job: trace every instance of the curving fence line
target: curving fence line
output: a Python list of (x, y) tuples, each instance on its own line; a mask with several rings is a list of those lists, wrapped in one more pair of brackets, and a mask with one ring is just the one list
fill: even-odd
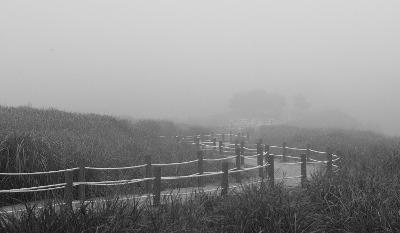
[[(275, 180), (282, 179), (301, 179), (301, 185), (304, 186), (307, 179), (307, 175), (306, 170), (307, 164), (322, 164), (326, 165), (326, 175), (331, 177), (334, 168), (338, 169), (339, 165), (333, 164), (342, 158), (330, 152), (319, 151), (311, 149), (309, 145), (305, 148), (288, 147), (284, 142), (282, 146), (268, 145), (264, 145), (258, 142), (255, 148), (244, 147), (244, 142), (225, 145), (224, 140), (226, 134), (210, 134), (208, 135), (198, 135), (182, 137), (176, 137), (178, 142), (196, 146), (198, 159), (196, 160), (170, 163), (151, 163), (151, 159), (146, 158), (146, 164), (123, 167), (85, 167), (65, 169), (56, 171), (50, 171), (27, 173), (0, 173), (0, 176), (14, 176), (45, 175), (59, 173), (64, 173), (65, 179), (65, 183), (53, 184), (41, 186), (4, 190), (0, 190), (0, 194), (9, 193), (24, 193), (50, 191), (64, 189), (64, 200), (66, 205), (72, 207), (73, 195), (73, 187), (78, 186), (80, 199), (81, 201), (85, 201), (85, 186), (113, 186), (145, 183), (147, 193), (146, 197), (152, 197), (155, 205), (160, 204), (160, 197), (167, 194), (161, 194), (161, 185), (162, 181), (174, 181), (184, 179), (197, 178), (199, 187), (203, 186), (202, 178), (216, 176), (221, 176), (221, 189), (203, 190), (201, 192), (210, 192), (220, 190), (222, 195), (226, 195), (229, 189), (236, 188), (238, 186), (229, 186), (228, 177), (231, 174), (235, 174), (236, 182), (241, 183), (240, 173), (258, 170), (261, 181), (250, 182), (246, 184), (252, 184), (262, 182), (267, 177), (270, 185), (274, 186)], [(89, 182), (85, 180), (85, 170), (92, 170), (100, 171), (115, 170), (141, 169), (145, 169), (145, 177), (138, 179), (97, 181)], [(282, 164), (289, 165), (301, 165), (301, 175), (288, 177), (278, 178), (274, 177), (274, 158), (281, 158)], [(197, 172), (189, 175), (161, 177), (161, 170), (163, 167), (187, 165), (197, 163), (198, 167)], [(221, 171), (215, 172), (203, 172), (203, 168), (204, 162), (222, 162), (222, 167)], [(207, 150), (214, 151), (220, 155), (220, 158), (203, 158), (203, 152)], [(319, 155), (326, 155), (326, 160), (317, 160), (311, 157), (311, 153)], [(245, 167), (245, 160), (257, 161), (257, 166)], [(287, 155), (287, 150), (301, 152), (300, 157)], [(228, 160), (235, 160), (236, 167), (232, 169), (228, 169)], [(72, 172), (79, 170), (79, 181), (73, 181), (73, 177)], [(282, 154), (276, 154), (270, 153), (271, 148), (282, 150)], [(239, 134), (235, 135), (230, 134), (230, 141), (234, 137), (244, 137)], [(215, 135), (222, 138), (217, 145)], [(210, 137), (210, 140), (200, 140), (205, 137)], [(298, 162), (289, 162), (289, 160), (295, 160)], [(236, 155), (230, 155), (233, 151)], [(166, 138), (164, 135), (159, 138)], [(250, 156), (245, 154), (250, 152)], [(186, 195), (182, 193), (180, 195)]]

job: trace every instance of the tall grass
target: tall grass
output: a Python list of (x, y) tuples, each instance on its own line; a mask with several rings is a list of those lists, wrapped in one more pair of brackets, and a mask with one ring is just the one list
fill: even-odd
[(199, 194), (185, 201), (177, 197), (172, 197), (169, 203), (158, 207), (132, 202), (117, 202), (116, 199), (94, 209), (85, 206), (72, 212), (56, 212), (53, 207), (49, 206), (38, 214), (34, 214), (31, 211), (18, 218), (2, 215), (2, 225), (0, 229), (5, 232), (396, 232), (400, 230), (398, 208), (399, 203), (398, 195), (392, 196), (390, 203), (385, 203), (385, 198), (373, 196), (381, 192), (368, 194), (369, 191), (361, 189), (358, 185), (351, 182), (344, 183), (341, 177), (335, 177), (331, 181), (320, 178), (310, 183), (306, 189), (288, 189), (279, 184), (275, 189), (269, 189), (266, 185), (248, 187), (239, 192), (232, 192), (225, 198), (211, 195)]
[[(231, 192), (226, 198), (214, 195), (199, 194), (186, 200), (174, 196), (169, 202), (158, 207), (153, 207), (147, 203), (123, 202), (114, 199), (97, 208), (85, 206), (70, 213), (56, 210), (50, 205), (44, 210), (36, 214), (32, 210), (17, 218), (1, 214), (0, 232), (400, 232), (400, 173), (399, 138), (387, 137), (370, 132), (339, 130), (304, 129), (292, 127), (276, 126), (261, 128), (255, 131), (255, 138), (262, 137), (267, 144), (279, 144), (285, 141), (291, 146), (302, 147), (309, 143), (315, 148), (323, 150), (327, 147), (331, 147), (343, 157), (342, 168), (329, 179), (322, 174), (315, 174), (305, 188), (289, 188), (279, 185), (273, 190), (264, 185), (249, 187), (239, 192)], [(132, 131), (133, 139), (135, 134), (148, 135), (145, 141), (154, 140), (152, 144), (159, 148), (159, 161), (174, 158), (174, 144), (157, 139), (160, 128), (148, 122), (143, 122)], [(157, 152), (141, 144), (141, 154)], [(135, 143), (142, 143), (136, 139)], [(145, 129), (155, 127), (148, 131)]]
[[(197, 158), (192, 147), (183, 145), (178, 148), (173, 137), (179, 133), (184, 134), (204, 133), (205, 129), (185, 126), (179, 126), (167, 121), (145, 120), (132, 121), (94, 114), (83, 114), (62, 112), (54, 109), (35, 109), (27, 107), (21, 107), (17, 108), (0, 106), (0, 172), (30, 172), (56, 170), (80, 166), (105, 167), (113, 167), (143, 164), (145, 155), (151, 155), (154, 163), (160, 162), (165, 163), (193, 159)], [(17, 177), (0, 176), (0, 189), (7, 189), (36, 186), (63, 182), (63, 174)], [(137, 169), (117, 172), (109, 171), (104, 172), (96, 171), (91, 171), (86, 174), (87, 181), (95, 181), (140, 178), (144, 176), (144, 170)], [(23, 194), (1, 195), (0, 205), (16, 202), (12, 199), (21, 201), (38, 199), (46, 197), (47, 193), (43, 192), (42, 194)], [(190, 167), (180, 169), (165, 169), (164, 174), (190, 174)], [(88, 195), (100, 195), (111, 190), (106, 188), (92, 188), (88, 190)], [(131, 191), (140, 192), (140, 187), (131, 186)], [(114, 191), (126, 191), (126, 188), (113, 188)], [(78, 172), (74, 172), (75, 180), (78, 180)], [(167, 138), (159, 138), (160, 135), (167, 136)], [(48, 195), (59, 194), (59, 192), (55, 192)]]

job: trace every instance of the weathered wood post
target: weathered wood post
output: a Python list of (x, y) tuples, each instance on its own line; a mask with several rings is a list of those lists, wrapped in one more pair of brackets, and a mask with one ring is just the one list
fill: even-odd
[[(197, 168), (198, 171), (197, 171), (199, 175), (203, 174), (203, 151), (199, 150), (197, 153), (198, 163), (197, 162), (198, 166), (198, 170)], [(203, 186), (202, 177), (198, 177), (198, 187), (202, 187)]]
[(338, 157), (338, 162), (336, 164), (338, 165), (338, 169), (341, 170), (343, 167), (343, 163), (342, 158), (343, 160), (343, 154), (342, 152), (338, 150), (336, 153), (336, 154)]
[(222, 164), (222, 169), (223, 173), (222, 175), (221, 186), (222, 190), (221, 191), (221, 195), (223, 196), (227, 195), (228, 191), (229, 184), (228, 177), (228, 171), (229, 163), (226, 161), (225, 160)]
[(231, 145), (233, 141), (232, 135), (232, 131), (231, 130), (229, 134), (230, 138), (230, 141), (229, 141)]
[(268, 175), (270, 187), (273, 188), (275, 185), (274, 168), (274, 155), (270, 154), (270, 149), (269, 145), (265, 145), (265, 150), (269, 166), (267, 168)]
[[(261, 138), (257, 144), (257, 162), (258, 166), (261, 166), (264, 164), (263, 153), (262, 142)], [(259, 177), (262, 179), (264, 179), (264, 170), (262, 167), (260, 168), (259, 169)]]
[(264, 145), (264, 159), (268, 164), (268, 160), (269, 152), (270, 149), (269, 145), (265, 144)]
[(225, 133), (222, 133), (222, 137), (221, 135), (222, 138), (221, 139), (224, 144), (225, 142)]
[[(84, 202), (86, 198), (85, 192), (86, 186), (87, 185), (81, 184), (79, 186), (79, 198), (81, 202)], [(85, 168), (82, 164), (79, 169), (79, 182), (86, 182), (86, 173)]]
[[(236, 161), (236, 170), (241, 170), (241, 156), (240, 149), (237, 143), (235, 143), (235, 147)], [(241, 183), (241, 174), (238, 172), (235, 177), (236, 177), (236, 181), (237, 183)]]
[(310, 161), (311, 155), (311, 145), (309, 144), (307, 144), (306, 155), (307, 162), (308, 161)]
[[(145, 178), (149, 178), (152, 177), (152, 159), (150, 155), (146, 155), (145, 160), (146, 165), (145, 170)], [(150, 180), (146, 180), (145, 183), (145, 189), (146, 193), (150, 193), (152, 189), (151, 185), (151, 181)]]
[(332, 176), (332, 167), (333, 161), (332, 163), (333, 158), (332, 153), (330, 148), (329, 147), (326, 149), (327, 157), (327, 167), (326, 174), (328, 178), (331, 178)]
[(219, 146), (218, 144), (219, 148), (219, 154), (222, 155), (223, 153), (223, 142), (221, 141), (219, 141)]
[(178, 135), (176, 137), (175, 135), (176, 143), (176, 151), (178, 154), (180, 147), (180, 143), (181, 143), (183, 139), (184, 138)]
[(287, 153), (287, 149), (286, 146), (287, 148), (287, 143), (285, 142), (283, 142), (282, 147), (282, 160), (283, 162), (287, 162), (287, 156), (286, 158)]
[(305, 154), (301, 154), (301, 185), (304, 189), (306, 187), (307, 177), (307, 168), (306, 170), (307, 162), (307, 155)]
[(153, 171), (154, 175), (153, 186), (153, 205), (156, 206), (160, 205), (161, 197), (161, 176), (162, 172), (161, 171), (161, 167), (157, 166), (155, 166)]
[(245, 157), (244, 141), (245, 140), (241, 140), (240, 146), (241, 162), (242, 166), (245, 167), (245, 159), (244, 155)]
[(66, 186), (65, 184), (64, 193), (64, 199), (66, 210), (71, 211), (73, 210), (72, 201), (73, 203), (73, 172), (72, 170), (68, 170), (64, 172), (65, 180)]
[[(179, 151), (180, 138), (179, 136), (175, 136), (176, 141), (176, 145), (175, 150), (176, 155), (180, 155), (179, 156), (180, 161), (183, 161), (183, 154), (180, 154)], [(178, 176), (180, 172), (180, 166), (176, 166), (175, 168), (175, 172), (176, 176)]]
[(215, 136), (212, 140), (213, 150), (216, 150), (216, 139)]
[(201, 150), (200, 145), (200, 140), (197, 136), (195, 143), (196, 145), (196, 150), (199, 151)]

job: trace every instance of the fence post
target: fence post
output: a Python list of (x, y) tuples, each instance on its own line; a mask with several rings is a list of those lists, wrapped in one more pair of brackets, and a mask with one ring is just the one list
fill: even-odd
[(304, 189), (305, 188), (307, 180), (307, 172), (306, 168), (307, 162), (307, 155), (305, 154), (301, 154), (301, 185)]
[(241, 140), (240, 147), (241, 161), (242, 166), (244, 167), (245, 163), (245, 160), (244, 155), (245, 157), (244, 148), (244, 140)]
[(223, 173), (222, 175), (221, 186), (222, 190), (221, 191), (221, 195), (223, 196), (227, 195), (228, 191), (229, 184), (228, 177), (228, 171), (229, 163), (226, 161), (225, 160), (222, 164), (222, 169)]
[(267, 156), (269, 166), (267, 168), (268, 175), (270, 187), (273, 188), (275, 185), (274, 168), (274, 157), (271, 153), (270, 155), (270, 147), (269, 145), (265, 145), (266, 156)]
[(326, 174), (328, 178), (331, 178), (332, 174), (332, 156), (333, 158), (331, 150), (329, 147), (326, 149), (327, 157), (327, 167)]
[[(235, 143), (235, 147), (236, 161), (236, 170), (241, 170), (241, 160), (240, 149), (237, 143)], [(238, 172), (235, 177), (236, 177), (236, 181), (237, 183), (241, 183), (241, 174)]]
[(287, 148), (287, 143), (285, 142), (283, 142), (282, 147), (282, 160), (283, 162), (287, 162), (287, 158), (286, 156), (287, 150), (286, 146)]
[[(146, 167), (145, 168), (145, 178), (149, 178), (152, 177), (152, 160), (150, 155), (147, 155), (145, 158)], [(146, 180), (145, 183), (145, 189), (146, 193), (150, 193), (152, 188), (151, 187), (151, 182), (150, 180)]]
[[(197, 171), (199, 175), (203, 174), (203, 151), (199, 151), (197, 152), (198, 164), (197, 162), (198, 166), (198, 170), (197, 168), (198, 171)], [(203, 186), (202, 177), (198, 177), (198, 187), (199, 187)]]
[(338, 150), (336, 153), (336, 155), (337, 155), (339, 159), (337, 163), (339, 171), (340, 170), (343, 168), (343, 163), (342, 158), (343, 160), (343, 156), (342, 152)]
[(225, 141), (225, 133), (222, 133), (222, 138), (221, 139), (224, 144)]
[(65, 184), (64, 193), (64, 199), (65, 205), (67, 210), (72, 211), (73, 209), (72, 205), (73, 197), (73, 171), (69, 170), (68, 170), (64, 172), (65, 180), (66, 186)]
[[(181, 153), (179, 153), (180, 146), (179, 148), (180, 142), (180, 138), (179, 136), (175, 136), (176, 140), (175, 154), (178, 156), (179, 155), (180, 162), (181, 161), (183, 161), (184, 157), (183, 159), (183, 154)], [(176, 166), (175, 168), (175, 172), (176, 176), (178, 176), (180, 171), (181, 166), (180, 168), (180, 166)]]
[(216, 150), (216, 138), (214, 138), (216, 137), (212, 138), (212, 141), (213, 149)]
[(210, 141), (212, 141), (215, 137), (215, 133), (213, 132), (211, 132), (210, 135)]
[[(86, 198), (85, 192), (86, 186), (87, 185), (81, 184), (79, 186), (79, 197), (81, 202), (84, 202)], [(81, 182), (85, 182), (86, 180), (86, 173), (85, 168), (82, 164), (79, 169), (79, 181)]]
[(231, 145), (233, 141), (232, 135), (232, 131), (231, 130), (229, 134), (230, 138), (230, 141), (229, 141)]
[(223, 142), (221, 141), (219, 141), (219, 154), (222, 155), (223, 153)]
[(199, 151), (201, 150), (200, 145), (200, 141), (199, 137), (196, 137), (196, 142), (195, 140), (196, 146), (196, 150)]
[(175, 150), (176, 148), (176, 153), (180, 152), (179, 151), (179, 145), (181, 141), (181, 138), (178, 134), (176, 137), (175, 135), (176, 141), (176, 146)]
[(153, 181), (153, 205), (156, 206), (160, 205), (161, 197), (161, 167), (157, 167), (159, 166), (155, 167), (154, 168), (154, 177), (155, 177)]
[[(264, 164), (263, 157), (263, 150), (261, 144), (262, 143), (261, 138), (257, 144), (257, 160), (258, 166), (261, 166)], [(260, 168), (259, 169), (259, 177), (262, 179), (264, 179), (264, 170), (262, 167)]]
[(306, 157), (307, 161), (310, 161), (311, 151), (310, 152), (311, 148), (311, 145), (309, 144), (307, 144)]

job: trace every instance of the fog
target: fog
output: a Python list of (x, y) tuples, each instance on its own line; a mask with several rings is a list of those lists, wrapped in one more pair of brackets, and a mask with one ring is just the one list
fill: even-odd
[(313, 111), (328, 110), (339, 110), (357, 119), (367, 128), (377, 129), (388, 134), (400, 135), (400, 43), (400, 2), (396, 0), (376, 1), (321, 0), (289, 1), (222, 1), (216, 0), (188, 1), (115, 1), (95, 0), (65, 1), (45, 0), (37, 1), (1, 0), (0, 5), (0, 104), (9, 106), (30, 105), (34, 107), (53, 107), (63, 110), (79, 112), (91, 112), (121, 116), (161, 118), (182, 120), (222, 113), (229, 111), (229, 101), (235, 93), (260, 89), (287, 97), (288, 102), (294, 96), (303, 95), (310, 103)]

